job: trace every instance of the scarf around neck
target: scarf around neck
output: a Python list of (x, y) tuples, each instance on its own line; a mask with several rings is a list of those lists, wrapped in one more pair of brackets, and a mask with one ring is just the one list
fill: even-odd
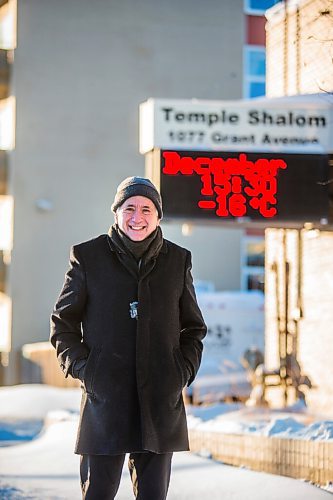
[(122, 243), (123, 247), (127, 250), (131, 252), (137, 262), (141, 259), (155, 239), (158, 234), (157, 228), (147, 237), (141, 241), (134, 241), (129, 238), (117, 225), (116, 228), (117, 233)]
[(138, 276), (140, 271), (144, 270), (149, 262), (157, 257), (163, 245), (163, 237), (160, 225), (148, 237), (141, 241), (134, 241), (129, 238), (122, 232), (117, 224), (113, 224), (110, 228), (108, 234), (118, 253), (119, 258), (123, 264)]

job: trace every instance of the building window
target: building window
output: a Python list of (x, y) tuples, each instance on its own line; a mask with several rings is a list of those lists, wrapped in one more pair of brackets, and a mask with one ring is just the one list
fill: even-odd
[(266, 95), (265, 94), (266, 66), (266, 52), (264, 47), (260, 46), (247, 45), (244, 49), (244, 98), (252, 98)]
[(257, 15), (263, 15), (267, 9), (268, 9), (280, 1), (281, 0), (244, 0), (244, 10), (246, 14)]
[(257, 290), (264, 291), (264, 276), (265, 254), (265, 243), (264, 236), (256, 236), (248, 235), (243, 238), (242, 264), (241, 279), (242, 281), (241, 286), (242, 290)]

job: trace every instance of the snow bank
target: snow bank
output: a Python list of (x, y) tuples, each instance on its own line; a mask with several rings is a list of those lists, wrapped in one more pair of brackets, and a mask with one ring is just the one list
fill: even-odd
[(11, 419), (44, 419), (48, 412), (54, 410), (63, 409), (73, 411), (78, 411), (80, 406), (81, 392), (80, 388), (67, 389), (69, 388), (60, 388), (39, 384), (31, 384), (27, 385), (20, 385), (0, 388), (0, 420)]
[(25, 441), (33, 439), (40, 431), (43, 426), (43, 420), (31, 420), (27, 421), (25, 420), (11, 419), (9, 420), (0, 420), (0, 446), (13, 444), (17, 441)]
[(187, 409), (189, 429), (194, 429), (203, 430), (209, 432), (219, 432), (225, 434), (251, 434), (284, 438), (311, 440), (333, 440), (333, 421), (323, 420), (316, 421), (315, 416), (309, 414), (305, 408), (292, 408), (293, 412), (273, 410), (260, 408), (247, 408), (239, 404), (225, 404), (221, 403), (207, 407), (193, 407), (189, 406)]
[(37, 438), (29, 442), (0, 449), (0, 466), (1, 476), (46, 476), (63, 477), (77, 475), (78, 467), (78, 457), (73, 454), (78, 423), (78, 418), (77, 414), (63, 412), (53, 412), (48, 415), (49, 425), (45, 426), (43, 431), (39, 434)]

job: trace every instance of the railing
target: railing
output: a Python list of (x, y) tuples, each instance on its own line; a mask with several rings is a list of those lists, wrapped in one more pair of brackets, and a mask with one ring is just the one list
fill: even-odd
[(190, 447), (192, 452), (209, 454), (215, 459), (231, 465), (246, 467), (250, 469), (309, 481), (316, 484), (324, 486), (333, 481), (333, 441), (311, 441), (262, 436), (226, 434), (190, 429)]

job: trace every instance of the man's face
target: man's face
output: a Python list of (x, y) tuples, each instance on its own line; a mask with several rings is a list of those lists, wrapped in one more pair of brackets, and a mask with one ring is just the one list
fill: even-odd
[(150, 199), (143, 196), (134, 196), (127, 199), (118, 209), (116, 213), (115, 219), (120, 229), (133, 241), (141, 241), (148, 237), (156, 228), (159, 225), (160, 221), (157, 210), (154, 204)]

